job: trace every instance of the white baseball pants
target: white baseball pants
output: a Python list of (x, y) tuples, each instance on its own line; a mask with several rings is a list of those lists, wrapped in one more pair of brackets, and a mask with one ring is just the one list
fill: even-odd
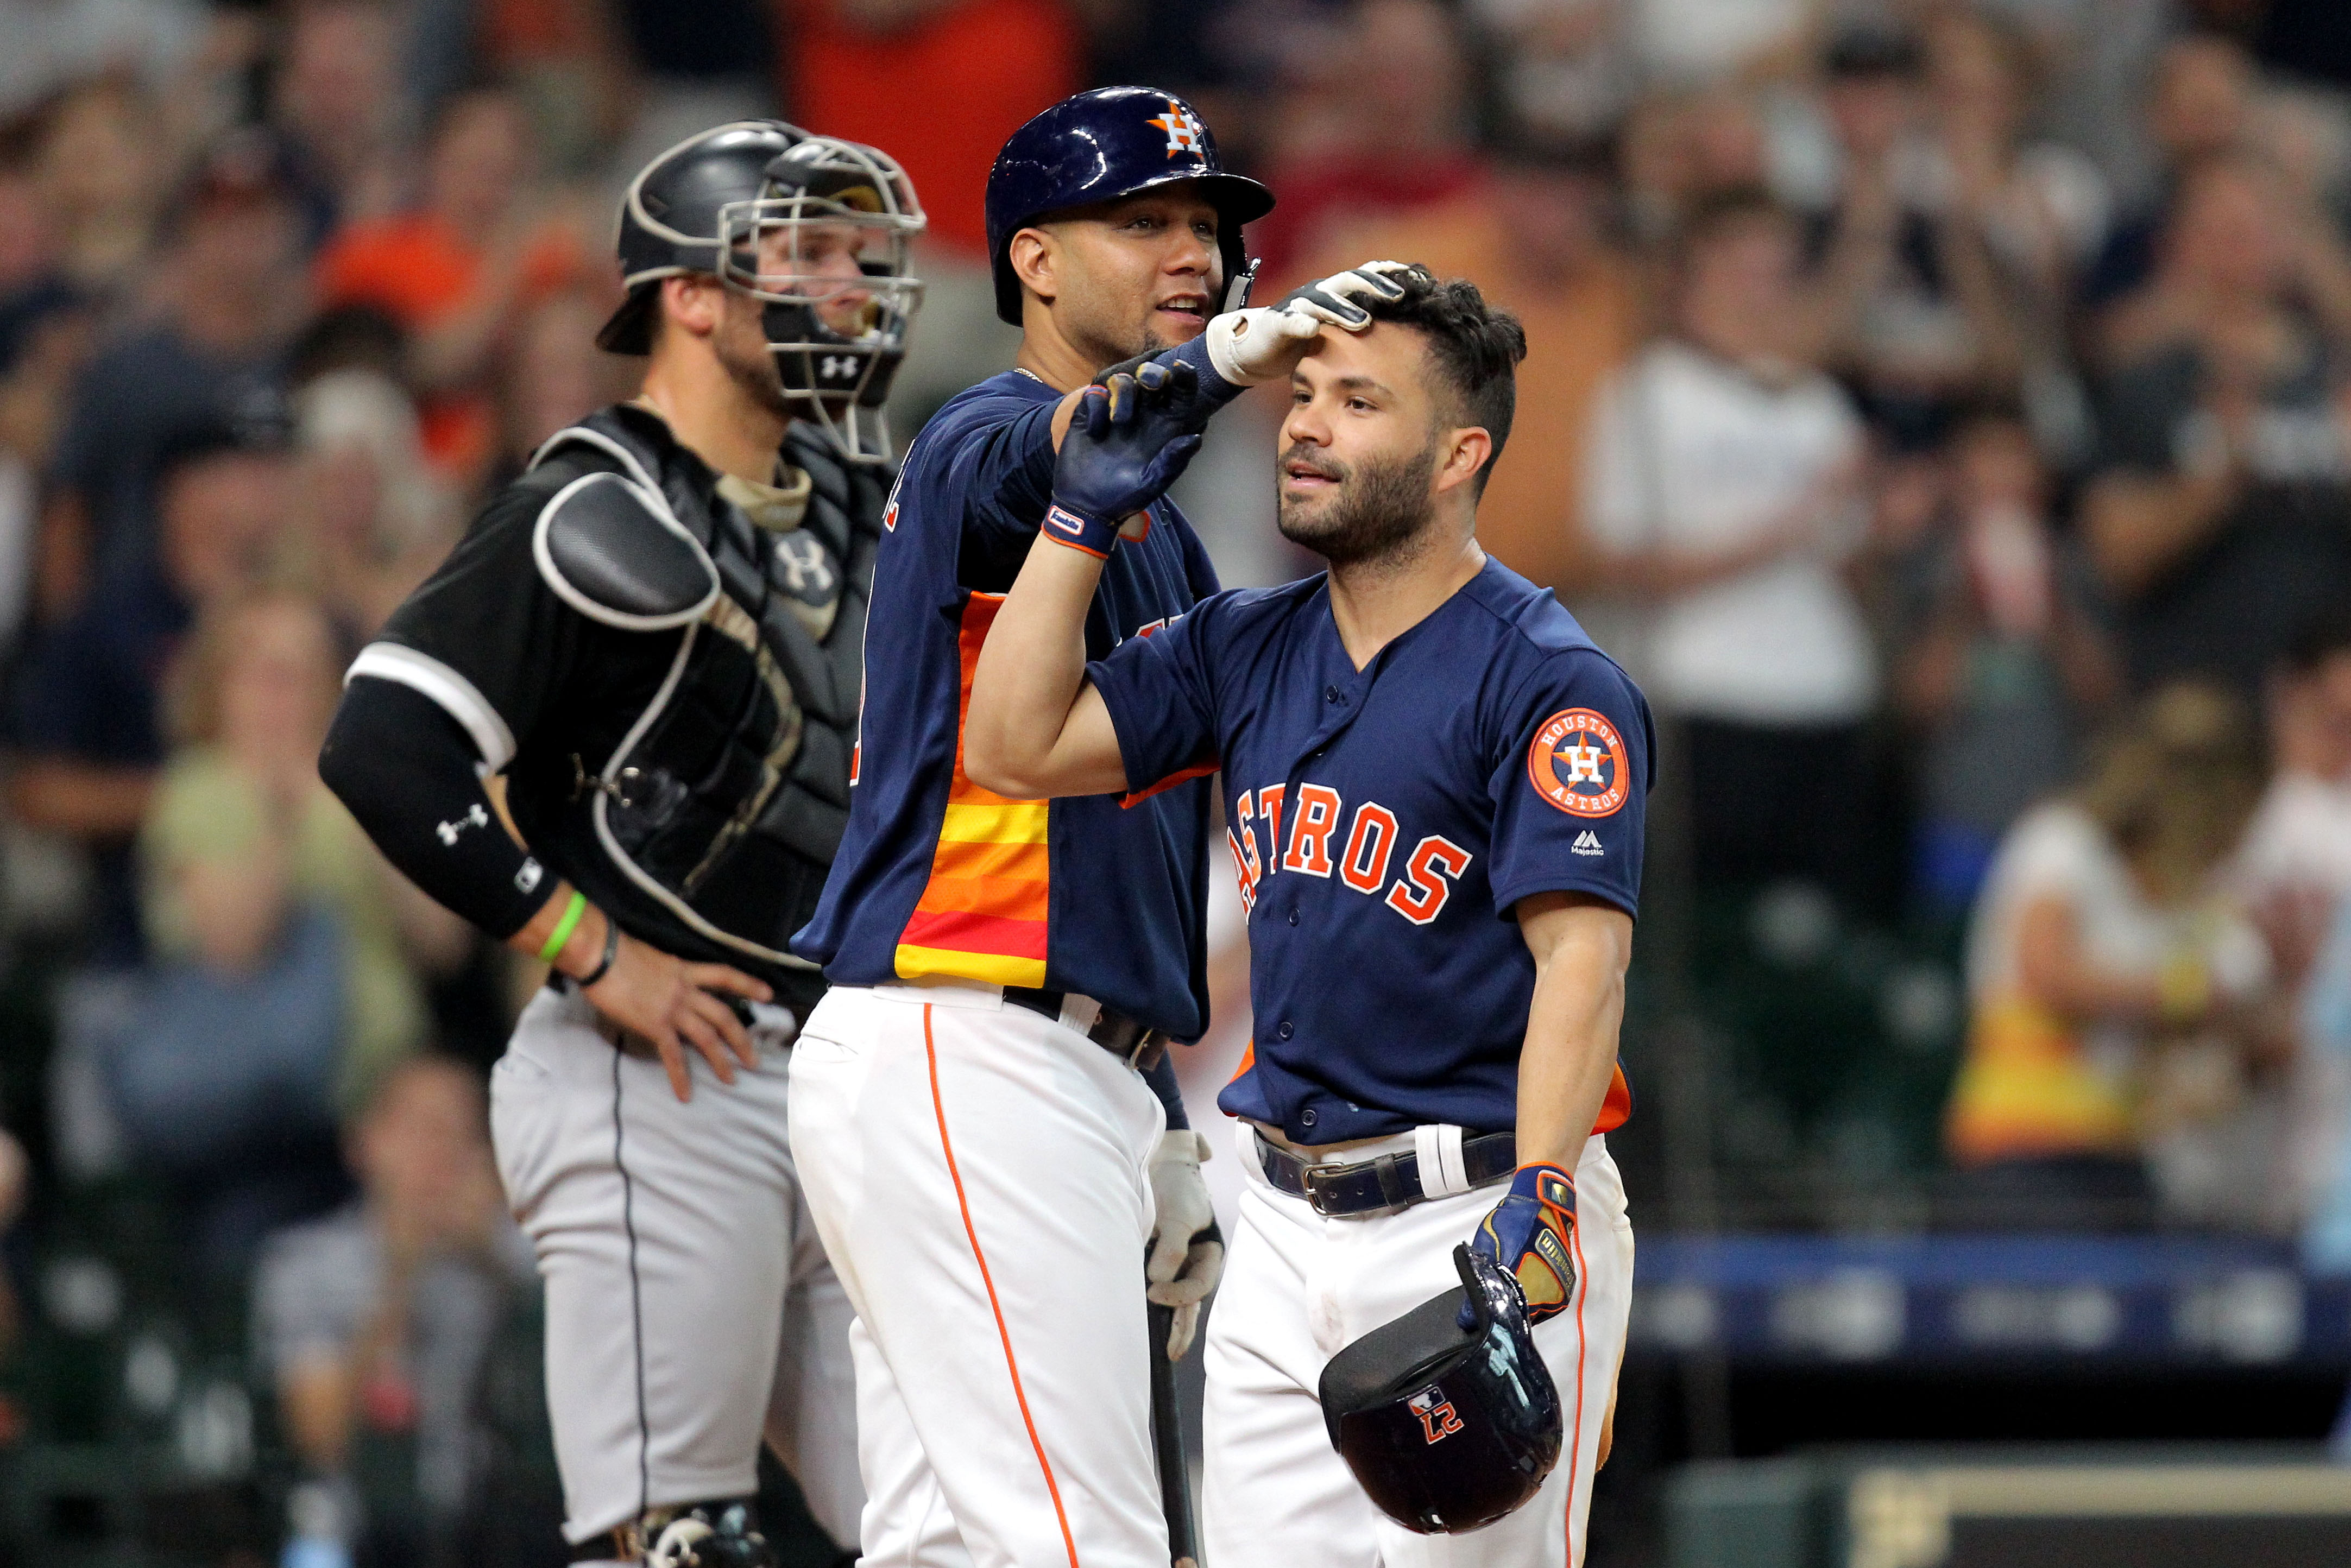
[(533, 1242), (545, 1284), (547, 1386), (570, 1541), (580, 1542), (657, 1506), (752, 1494), (762, 1433), (802, 1487), (813, 1516), (840, 1543), (854, 1545), (863, 1498), (856, 1466), (848, 1303), (810, 1223), (787, 1137), (787, 1044), (782, 1031), (759, 1030), (762, 1064), (727, 1086), (692, 1055), (693, 1099), (679, 1103), (658, 1060), (622, 1054), (595, 1030), (591, 1007), (579, 996), (542, 990), (527, 1007), (492, 1078), (492, 1124), (497, 1163), (515, 1217)]
[(1155, 1209), (1144, 1167), (1165, 1127), (1165, 1110), (1140, 1076), (1081, 1033), (1092, 1005), (1074, 997), (1058, 1023), (1005, 1002), (992, 987), (939, 984), (832, 989), (815, 1011), (792, 1054), (792, 1132), (813, 1217), (854, 1308), (858, 1425), (868, 1502), (861, 1532), (865, 1564), (916, 1568), (1167, 1568), (1167, 1547), (1150, 1437), (1144, 1251)]
[[(1585, 1560), (1585, 1523), (1600, 1434), (1623, 1355), (1630, 1303), (1635, 1248), (1620, 1177), (1601, 1137), (1589, 1138), (1577, 1168), (1576, 1287), (1570, 1309), (1535, 1327), (1534, 1337), (1564, 1403), (1565, 1444), (1559, 1462), (1537, 1497), (1501, 1521), (1466, 1535), (1418, 1535), (1392, 1521), (1371, 1502), (1330, 1443), (1316, 1391), (1323, 1366), (1341, 1347), (1459, 1282), (1451, 1255), (1509, 1189), (1501, 1184), (1427, 1201), (1390, 1216), (1326, 1219), (1267, 1182), (1245, 1123), (1239, 1148), (1248, 1176), (1228, 1264), (1207, 1325), (1202, 1545), (1207, 1568), (1573, 1568)], [(1415, 1146), (1406, 1135), (1347, 1151), (1349, 1162)]]

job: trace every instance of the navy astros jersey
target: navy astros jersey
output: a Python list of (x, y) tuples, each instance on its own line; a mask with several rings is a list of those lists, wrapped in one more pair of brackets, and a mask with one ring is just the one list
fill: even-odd
[[(1653, 731), (1644, 696), (1552, 596), (1490, 558), (1476, 577), (1357, 671), (1343, 647), (1322, 576), (1272, 589), (1227, 592), (1089, 667), (1116, 729), (1129, 781), (1141, 785), (1222, 760), (1232, 857), (1249, 913), (1255, 1039), (1242, 1071), (1219, 1096), (1224, 1111), (1277, 1127), (1299, 1144), (1327, 1144), (1447, 1123), (1479, 1133), (1515, 1127), (1518, 1066), (1536, 972), (1511, 906), (1531, 893), (1573, 890), (1636, 913), (1646, 795), (1653, 781)], [(1629, 1092), (1619, 1069), (1594, 1131), (1609, 1131), (1629, 1115)]]
[[(961, 737), (974, 670), (989, 625), (1021, 566), (1050, 502), (1055, 457), (1049, 423), (1061, 394), (1017, 370), (994, 377), (951, 400), (914, 441), (884, 515), (865, 641), (865, 681), (848, 826), (815, 915), (792, 943), (835, 983), (863, 985), (933, 976), (1080, 992), (1183, 1041), (1196, 1038), (1207, 1025), (1204, 932), (1212, 805), (1206, 769), (1141, 799), (1107, 795), (1039, 802), (1008, 800), (975, 785), (961, 770)], [(1085, 635), (1092, 658), (1185, 613), (1217, 586), (1207, 553), (1171, 501), (1152, 505), (1148, 533), (1114, 551), (1089, 613)]]

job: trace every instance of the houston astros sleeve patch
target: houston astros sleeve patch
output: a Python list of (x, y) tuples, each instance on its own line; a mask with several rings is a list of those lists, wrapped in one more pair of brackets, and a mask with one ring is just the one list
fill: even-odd
[(1510, 748), (1493, 758), (1489, 786), (1495, 813), (1489, 872), (1498, 909), (1506, 911), (1519, 899), (1538, 892), (1582, 892), (1635, 913), (1640, 883), (1646, 798), (1652, 781), (1652, 727), (1646, 704), (1631, 680), (1605, 657), (1589, 649), (1553, 658), (1513, 696), (1497, 738)]

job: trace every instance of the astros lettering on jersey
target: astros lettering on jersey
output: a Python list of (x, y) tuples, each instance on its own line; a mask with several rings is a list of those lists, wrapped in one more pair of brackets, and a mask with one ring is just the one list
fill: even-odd
[[(1335, 631), (1322, 579), (1219, 596), (1088, 669), (1113, 719), (1130, 783), (1179, 776), (1220, 759), (1225, 775), (1228, 849), (1249, 918), (1256, 1035), (1247, 1064), (1218, 1101), (1228, 1113), (1278, 1127), (1299, 1144), (1329, 1144), (1441, 1124), (1499, 1131), (1515, 1126), (1517, 1066), (1534, 986), (1534, 962), (1509, 910), (1531, 892), (1583, 892), (1632, 913), (1637, 903), (1653, 731), (1642, 695), (1552, 597), (1491, 559), (1454, 597), (1356, 670)], [(1619, 1072), (1594, 1131), (1612, 1130), (1629, 1114), (1629, 1092)], [(1330, 954), (1346, 954), (1346, 973), (1329, 973)]]

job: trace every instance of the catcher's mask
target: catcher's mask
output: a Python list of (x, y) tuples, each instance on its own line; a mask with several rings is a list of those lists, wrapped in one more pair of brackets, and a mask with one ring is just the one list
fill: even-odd
[[(1375, 1505), (1397, 1522), (1418, 1533), (1458, 1533), (1493, 1523), (1532, 1499), (1559, 1459), (1562, 1442), (1562, 1407), (1555, 1386), (1537, 1351), (1517, 1284), (1491, 1260), (1458, 1245), (1453, 1258), (1462, 1283), (1347, 1345), (1325, 1366), (1318, 1390), (1332, 1443)], [(1475, 1327), (1465, 1331), (1458, 1324), (1465, 1295), (1475, 1314)]]
[(720, 213), (724, 280), (761, 302), (764, 328), (787, 398), (801, 402), (851, 461), (886, 465), (893, 457), (884, 404), (924, 289), (911, 272), (911, 244), (926, 222), (911, 182), (894, 161), (873, 147), (827, 137), (808, 137), (768, 161), (758, 197), (728, 204)]

